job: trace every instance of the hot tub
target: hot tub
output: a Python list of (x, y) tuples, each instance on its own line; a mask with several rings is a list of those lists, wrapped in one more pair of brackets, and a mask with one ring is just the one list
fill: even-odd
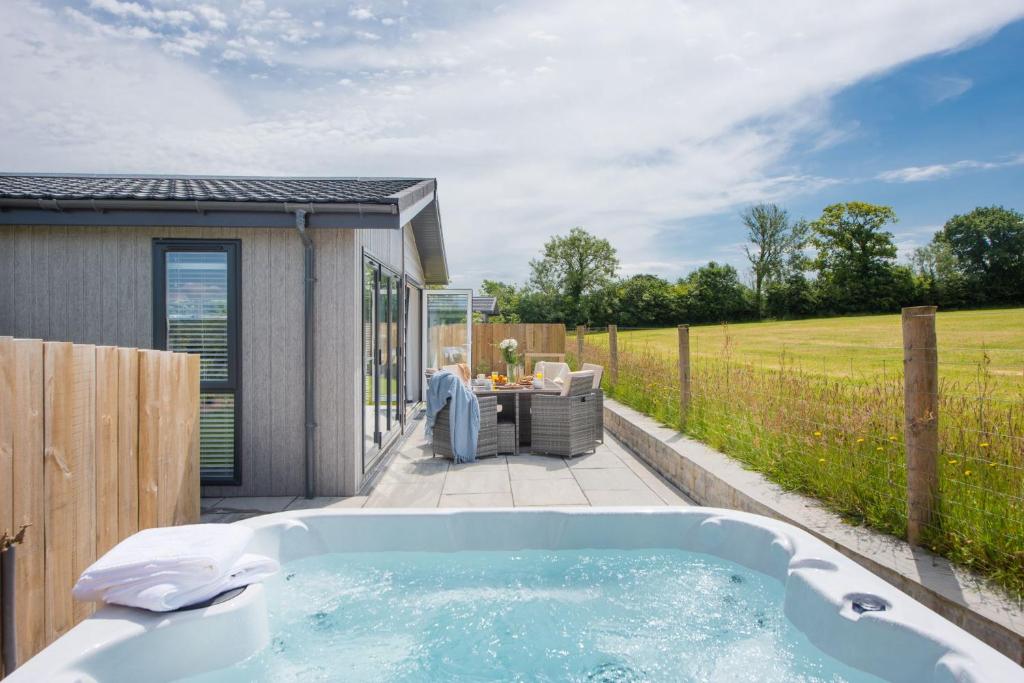
[(193, 681), (200, 683), (252, 680), (604, 680), (1007, 681), (1024, 680), (1024, 669), (800, 529), (761, 516), (710, 508), (608, 509), (521, 510), (309, 510), (268, 515), (241, 522), (257, 531), (250, 550), (279, 558), (281, 574), (213, 606), (163, 615), (110, 606), (99, 610), (15, 672), (8, 681)]

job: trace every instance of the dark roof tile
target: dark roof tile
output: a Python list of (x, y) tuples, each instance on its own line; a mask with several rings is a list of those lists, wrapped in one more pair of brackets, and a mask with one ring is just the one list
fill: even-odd
[(393, 203), (393, 195), (420, 183), (424, 179), (378, 178), (203, 177), (107, 175), (60, 175), (0, 174), (0, 199), (115, 200), (155, 200), (320, 203)]

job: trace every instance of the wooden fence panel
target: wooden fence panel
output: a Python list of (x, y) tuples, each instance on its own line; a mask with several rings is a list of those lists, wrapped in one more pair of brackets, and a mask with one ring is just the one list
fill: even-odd
[(498, 343), (507, 338), (515, 338), (519, 343), (519, 353), (523, 354), (528, 352), (543, 353), (565, 353), (565, 343), (566, 335), (564, 325), (558, 323), (542, 324), (476, 323), (473, 327), (473, 374), (485, 373), (495, 370), (504, 373), (505, 365)]
[(199, 521), (199, 357), (182, 354), (0, 337), (0, 529), (16, 530), (22, 523), (30, 524), (18, 549), (16, 577), (17, 595), (18, 661), (25, 661), (94, 610), (92, 603), (74, 603), (70, 592), (81, 571), (121, 539), (147, 526), (192, 523)]

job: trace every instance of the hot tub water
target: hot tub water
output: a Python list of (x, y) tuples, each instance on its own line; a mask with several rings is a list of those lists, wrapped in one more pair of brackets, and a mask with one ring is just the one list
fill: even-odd
[(259, 680), (290, 681), (448, 681), (471, 680), (574, 681), (717, 681), (800, 682), (879, 681), (824, 654), (787, 620), (782, 611), (783, 586), (775, 579), (714, 556), (672, 549), (612, 550), (565, 550), (351, 553), (318, 555), (291, 562), (267, 585), (272, 641), (267, 647), (237, 665), (188, 679), (192, 683), (218, 683)]

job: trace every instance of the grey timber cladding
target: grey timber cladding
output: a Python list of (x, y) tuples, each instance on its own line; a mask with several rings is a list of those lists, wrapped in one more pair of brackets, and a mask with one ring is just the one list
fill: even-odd
[[(203, 487), (205, 496), (302, 495), (304, 480), (302, 311), (303, 261), (301, 244), (293, 228), (174, 228), (27, 226), (0, 226), (0, 335), (146, 348), (152, 347), (152, 239), (159, 238), (239, 239), (241, 243), (241, 486)], [(362, 484), (361, 278), (363, 249), (396, 271), (424, 282), (411, 226), (401, 230), (312, 230), (316, 246), (317, 268), (315, 314), (317, 397), (316, 493), (321, 496), (353, 495)]]
[[(241, 452), (242, 486), (206, 487), (203, 495), (300, 495), (303, 488), (302, 250), (296, 232), (285, 229), (149, 229), (0, 226), (0, 265), (13, 264), (13, 278), (7, 277), (0, 295), (0, 335), (146, 348), (152, 348), (152, 238), (240, 239), (242, 243), (241, 340), (242, 399)], [(317, 339), (322, 350), (341, 340)]]

